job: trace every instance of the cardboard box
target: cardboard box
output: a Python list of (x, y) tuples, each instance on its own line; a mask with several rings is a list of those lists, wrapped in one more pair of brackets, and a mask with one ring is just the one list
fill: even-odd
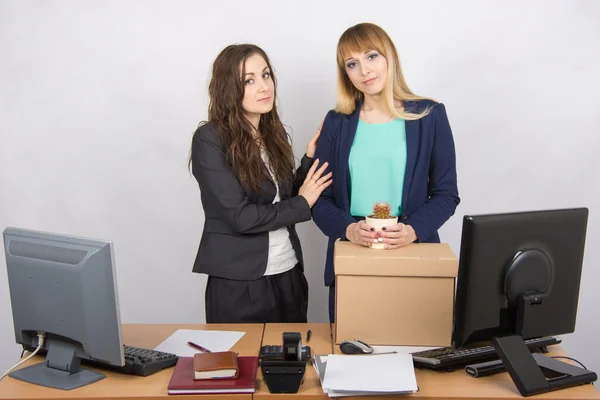
[(357, 339), (373, 345), (440, 346), (449, 346), (451, 342), (455, 288), (455, 281), (458, 270), (458, 259), (447, 244), (412, 244), (403, 248), (392, 250), (378, 250), (356, 245), (347, 241), (336, 241), (334, 253), (334, 263), (336, 284), (335, 343), (340, 344), (343, 340)]

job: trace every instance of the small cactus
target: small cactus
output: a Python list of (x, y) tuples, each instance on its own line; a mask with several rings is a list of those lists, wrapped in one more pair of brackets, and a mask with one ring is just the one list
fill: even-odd
[(379, 219), (387, 219), (392, 218), (390, 205), (386, 202), (376, 202), (373, 208), (373, 217)]

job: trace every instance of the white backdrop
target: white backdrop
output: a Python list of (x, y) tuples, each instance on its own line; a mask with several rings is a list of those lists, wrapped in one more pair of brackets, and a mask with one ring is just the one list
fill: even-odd
[[(204, 220), (197, 185), (185, 167), (192, 133), (200, 120), (206, 118), (209, 71), (216, 54), (229, 43), (253, 42), (267, 50), (279, 80), (279, 101), (282, 119), (291, 128), (295, 153), (298, 157), (326, 112), (335, 105), (335, 46), (342, 31), (355, 23), (370, 21), (385, 28), (398, 47), (406, 78), (413, 91), (445, 102), (456, 142), (461, 203), (456, 214), (440, 232), (458, 255), (462, 214), (583, 206), (591, 208), (576, 333), (563, 337), (566, 351), (600, 373), (598, 342), (600, 319), (593, 305), (600, 302), (597, 286), (600, 279), (600, 191), (597, 184), (600, 116), (600, 1), (479, 1), (427, 2), (405, 1), (220, 1), (5, 1), (0, 2), (0, 227), (13, 226), (112, 240), (115, 244), (122, 322), (204, 322), (204, 276), (191, 272)], [(327, 293), (322, 281), (326, 239), (312, 222), (299, 225), (310, 289), (309, 321), (327, 321)], [(15, 344), (6, 273), (0, 274), (0, 371), (16, 363), (21, 349)]]

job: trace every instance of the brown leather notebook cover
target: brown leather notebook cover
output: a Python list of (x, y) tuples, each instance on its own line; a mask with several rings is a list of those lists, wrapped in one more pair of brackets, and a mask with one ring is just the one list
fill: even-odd
[(222, 352), (198, 353), (194, 354), (194, 360), (193, 364), (194, 368), (194, 379), (198, 380), (205, 379), (224, 379), (237, 378), (239, 374), (238, 362), (237, 357), (237, 353), (230, 351)]

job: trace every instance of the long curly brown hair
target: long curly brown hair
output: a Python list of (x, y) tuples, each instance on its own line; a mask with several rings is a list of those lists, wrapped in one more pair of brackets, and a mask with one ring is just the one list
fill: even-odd
[[(260, 47), (252, 44), (228, 45), (217, 57), (213, 64), (212, 76), (209, 86), (209, 96), (208, 121), (203, 121), (200, 126), (210, 121), (216, 125), (226, 149), (226, 157), (244, 188), (260, 192), (261, 180), (270, 178), (260, 153), (260, 148), (253, 134), (255, 129), (245, 116), (242, 104), (244, 89), (245, 61), (256, 53), (264, 59), (270, 71), (275, 88), (274, 97), (276, 99), (276, 79), (268, 57)], [(288, 135), (280, 119), (275, 103), (271, 111), (260, 116), (258, 130), (262, 147), (266, 150), (271, 168), (279, 184), (291, 180), (294, 166), (294, 158)], [(192, 162), (191, 152), (188, 167)]]

